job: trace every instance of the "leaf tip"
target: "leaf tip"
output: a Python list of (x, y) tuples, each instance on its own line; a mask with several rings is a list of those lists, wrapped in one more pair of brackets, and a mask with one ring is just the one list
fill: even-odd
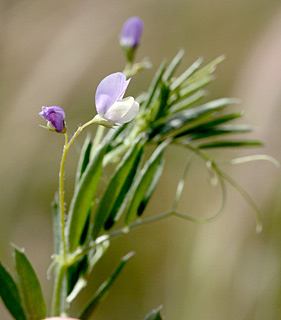
[(258, 224), (256, 227), (256, 233), (259, 234), (262, 232), (263, 228), (262, 224)]
[(127, 261), (137, 253), (134, 251), (132, 251), (128, 253), (122, 258), (123, 261)]
[(13, 247), (15, 253), (16, 251), (20, 253), (25, 253), (25, 248), (21, 248), (16, 245), (13, 243), (11, 243), (12, 248)]

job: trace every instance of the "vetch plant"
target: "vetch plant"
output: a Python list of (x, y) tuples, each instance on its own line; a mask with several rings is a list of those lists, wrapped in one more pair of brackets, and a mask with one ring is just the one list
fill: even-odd
[[(51, 309), (46, 307), (40, 284), (33, 268), (24, 251), (14, 246), (15, 268), (15, 278), (0, 262), (0, 295), (5, 305), (14, 319), (23, 320), (54, 319), (71, 320), (70, 316), (83, 320), (92, 319), (97, 306), (134, 253), (130, 252), (120, 259), (120, 262), (100, 287), (89, 299), (79, 314), (73, 315), (71, 304), (86, 286), (89, 276), (94, 270), (95, 265), (103, 256), (114, 239), (143, 225), (170, 217), (176, 217), (195, 223), (206, 223), (218, 219), (223, 212), (226, 200), (226, 182), (238, 190), (256, 214), (257, 231), (262, 231), (262, 220), (259, 210), (247, 192), (224, 170), (223, 165), (209, 154), (207, 150), (216, 149), (251, 147), (263, 145), (260, 141), (231, 138), (237, 133), (243, 134), (252, 130), (248, 125), (233, 124), (234, 120), (242, 117), (243, 112), (229, 111), (229, 107), (237, 102), (237, 99), (225, 98), (204, 102), (206, 86), (214, 80), (214, 71), (223, 58), (221, 57), (202, 67), (202, 59), (198, 59), (180, 75), (176, 76), (176, 71), (183, 58), (183, 51), (179, 52), (169, 65), (164, 61), (158, 69), (147, 91), (136, 98), (130, 97), (124, 98), (127, 87), (133, 81), (132, 77), (149, 66), (146, 61), (134, 63), (135, 51), (140, 41), (143, 25), (139, 18), (133, 17), (126, 22), (121, 33), (121, 46), (126, 49), (127, 64), (123, 72), (117, 72), (105, 77), (97, 87), (95, 99), (97, 115), (77, 129), (70, 138), (66, 126), (65, 114), (62, 108), (57, 106), (43, 107), (40, 114), (47, 122), (47, 129), (64, 135), (65, 141), (62, 154), (59, 176), (59, 191), (53, 202), (54, 236), (54, 253), (49, 271), (54, 277), (54, 287)], [(178, 206), (186, 178), (192, 162), (199, 158), (205, 163), (206, 169), (210, 176), (211, 185), (221, 189), (222, 203), (218, 211), (209, 217), (200, 218), (179, 211)], [(145, 217), (147, 205), (159, 181), (164, 169), (165, 151), (172, 144), (178, 146), (188, 155), (185, 167), (178, 185), (172, 208), (160, 214)], [(81, 151), (77, 169), (74, 192), (69, 205), (65, 203), (64, 172), (69, 149), (83, 130), (90, 125), (96, 125), (97, 129), (94, 139), (87, 136)], [(278, 162), (269, 156), (256, 155), (230, 160), (233, 165), (256, 160), (267, 160), (278, 166)], [(146, 316), (146, 320), (161, 320), (159, 307)], [(109, 164), (114, 172), (105, 185), (101, 181)], [(147, 154), (147, 144), (153, 146), (153, 152)]]

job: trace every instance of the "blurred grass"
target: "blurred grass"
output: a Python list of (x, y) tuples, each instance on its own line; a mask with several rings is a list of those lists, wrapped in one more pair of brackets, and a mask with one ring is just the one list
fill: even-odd
[[(0, 4), (0, 99), (1, 191), (0, 258), (12, 268), (10, 241), (25, 248), (43, 284), (45, 295), (49, 304), (52, 282), (46, 280), (46, 272), (52, 251), (51, 220), (50, 203), (57, 188), (58, 171), (63, 139), (38, 127), (42, 122), (38, 114), (42, 105), (59, 105), (65, 109), (69, 131), (74, 131), (78, 124), (84, 122), (94, 115), (94, 93), (99, 82), (105, 75), (123, 69), (124, 59), (118, 45), (118, 34), (124, 20), (133, 15), (138, 15), (145, 21), (145, 30), (138, 58), (149, 56), (154, 68), (133, 79), (128, 93), (133, 95), (146, 89), (162, 58), (171, 59), (180, 48), (184, 48), (186, 53), (182, 69), (201, 55), (207, 62), (222, 54), (228, 57), (217, 70), (218, 79), (211, 85), (209, 98), (232, 95), (242, 99), (247, 122), (257, 127), (257, 137), (267, 141), (267, 149), (254, 149), (251, 153), (266, 152), (280, 159), (280, 140), (281, 64), (280, 57), (281, 47), (280, 2), (272, 0), (223, 1), (191, 0), (120, 1), (66, 1), (2, 0)], [(281, 318), (280, 291), (280, 226), (280, 195), (275, 191), (280, 188), (280, 174), (268, 164), (256, 163), (233, 168), (232, 173), (251, 194), (263, 212), (265, 224), (264, 232), (260, 235), (254, 233), (254, 215), (235, 192), (230, 192), (226, 214), (218, 221), (209, 225), (196, 225), (172, 219), (144, 227), (113, 242), (107, 257), (99, 264), (87, 292), (98, 286), (116, 264), (120, 256), (133, 249), (138, 253), (128, 265), (106, 301), (96, 314), (96, 319), (142, 319), (146, 313), (160, 304), (164, 304), (163, 314), (169, 319), (208, 319), (212, 320), (263, 319), (277, 320)], [(208, 189), (204, 169), (199, 162), (191, 172), (181, 206), (182, 211), (207, 216), (215, 211), (219, 202), (216, 192)], [(168, 154), (166, 172), (149, 208), (149, 213), (157, 213), (170, 208), (185, 156), (183, 150), (171, 149)], [(67, 199), (69, 200), (74, 179), (77, 154), (74, 147), (67, 162)], [(3, 309), (0, 303), (1, 320), (11, 319)], [(217, 157), (229, 158), (235, 155), (231, 152), (222, 155), (216, 151)], [(84, 302), (87, 293), (83, 293), (76, 305)]]

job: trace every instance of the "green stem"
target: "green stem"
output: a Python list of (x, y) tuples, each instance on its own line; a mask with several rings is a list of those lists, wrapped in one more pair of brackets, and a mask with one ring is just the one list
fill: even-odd
[(177, 189), (173, 206), (173, 211), (176, 211), (180, 200), (185, 183), (187, 175), (189, 171), (190, 167), (194, 154), (195, 153), (191, 153), (186, 162), (183, 172), (182, 176), (178, 184)]
[(127, 62), (127, 63), (123, 71), (123, 72), (126, 76), (127, 77), (131, 76), (132, 68), (133, 64), (131, 62)]
[(65, 303), (63, 303), (63, 294), (66, 295), (66, 290), (63, 290), (63, 285), (64, 279), (66, 275), (66, 268), (64, 265), (60, 264), (61, 265), (57, 266), (56, 273), (56, 277), (53, 295), (52, 306), (51, 312), (51, 316), (60, 316), (62, 312), (64, 315), (65, 313), (64, 308), (61, 307), (65, 305)]
[(61, 246), (56, 275), (55, 279), (55, 283), (53, 296), (52, 307), (52, 315), (55, 316), (61, 315), (61, 316), (66, 314), (67, 305), (65, 301), (67, 294), (67, 286), (65, 282), (66, 280), (67, 264), (68, 266), (67, 259), (68, 249), (67, 247), (65, 233), (65, 212), (64, 189), (64, 180), (65, 164), (69, 148), (85, 127), (93, 123), (93, 120), (91, 120), (86, 123), (78, 128), (69, 141), (67, 133), (65, 133), (65, 142), (62, 155), (60, 167), (59, 178), (60, 219)]
[(66, 257), (67, 249), (66, 251), (65, 229), (65, 218), (64, 193), (64, 177), (65, 163), (67, 155), (68, 149), (68, 136), (66, 132), (65, 134), (65, 143), (64, 147), (60, 166), (59, 181), (59, 188), (60, 208), (60, 220), (61, 226), (60, 224), (61, 238), (62, 241), (61, 246), (61, 255), (64, 263), (66, 261)]

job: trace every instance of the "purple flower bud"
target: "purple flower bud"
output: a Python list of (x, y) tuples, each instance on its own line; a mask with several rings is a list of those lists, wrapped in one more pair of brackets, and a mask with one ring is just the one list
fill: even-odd
[(144, 25), (142, 21), (139, 17), (130, 17), (124, 24), (121, 32), (120, 41), (121, 46), (132, 48), (134, 48), (139, 44), (142, 34), (142, 32)]
[(65, 117), (65, 113), (63, 109), (62, 108), (58, 106), (55, 106), (45, 107), (43, 105), (42, 110), (39, 114), (41, 116), (46, 120), (52, 124), (55, 129), (59, 132), (62, 132), (64, 128), (65, 124), (64, 121)]
[(95, 99), (96, 107), (98, 114), (95, 118), (96, 123), (102, 124), (108, 126), (112, 126), (115, 124), (123, 124), (130, 121), (135, 117), (139, 110), (139, 104), (135, 101), (133, 97), (129, 97), (123, 100), (123, 97), (131, 79), (127, 80), (125, 74), (119, 72), (110, 75), (104, 78), (100, 83), (96, 91)]

